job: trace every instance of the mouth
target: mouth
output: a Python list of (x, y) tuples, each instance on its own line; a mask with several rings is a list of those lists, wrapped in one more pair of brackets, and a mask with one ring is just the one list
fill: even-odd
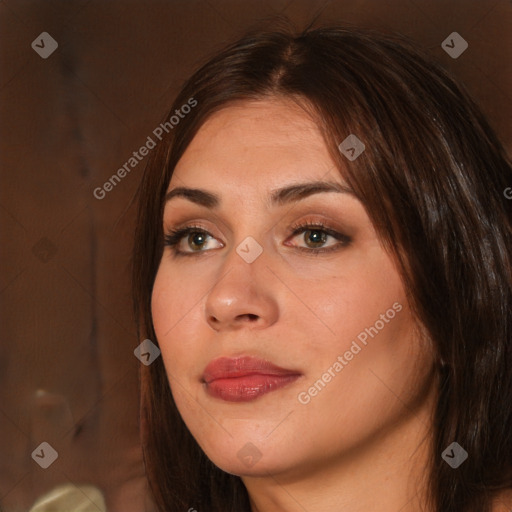
[(214, 360), (208, 364), (203, 373), (202, 380), (206, 391), (209, 395), (222, 400), (232, 402), (245, 402), (255, 400), (261, 396), (284, 387), (297, 380), (303, 375), (299, 371), (280, 368), (269, 361), (248, 356), (233, 358), (222, 357)]

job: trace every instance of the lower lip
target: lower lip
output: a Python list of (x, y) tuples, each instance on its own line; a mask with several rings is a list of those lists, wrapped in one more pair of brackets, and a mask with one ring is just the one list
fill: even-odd
[(230, 402), (246, 402), (254, 400), (263, 395), (279, 389), (298, 379), (301, 375), (266, 375), (256, 374), (254, 375), (244, 376), (231, 378), (217, 379), (206, 384), (206, 391), (212, 396)]

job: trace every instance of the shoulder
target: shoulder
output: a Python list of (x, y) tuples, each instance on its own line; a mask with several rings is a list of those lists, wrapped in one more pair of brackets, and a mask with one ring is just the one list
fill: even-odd
[(503, 490), (498, 493), (495, 497), (492, 503), (492, 509), (491, 507), (492, 512), (508, 512), (512, 511), (512, 487), (511, 489)]

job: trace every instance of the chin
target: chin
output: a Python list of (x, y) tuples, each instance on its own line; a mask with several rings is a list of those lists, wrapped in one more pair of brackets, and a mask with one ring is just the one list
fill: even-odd
[(230, 474), (241, 477), (252, 477), (256, 478), (261, 477), (268, 477), (269, 474), (276, 475), (285, 469), (280, 465), (276, 465), (269, 461), (264, 462), (262, 459), (254, 463), (247, 461), (239, 460), (235, 453), (233, 458), (223, 458), (220, 460), (211, 460), (215, 465), (223, 471)]
[(209, 451), (208, 447), (204, 450), (209, 459), (218, 467), (225, 472), (238, 476), (265, 477), (271, 474), (275, 475), (287, 470), (295, 462), (290, 459), (296, 458), (297, 454), (295, 449), (293, 456), (287, 452), (286, 447), (280, 443), (276, 446), (262, 439), (261, 442), (257, 439), (240, 441), (236, 436), (233, 440), (225, 444), (212, 442), (214, 449)]

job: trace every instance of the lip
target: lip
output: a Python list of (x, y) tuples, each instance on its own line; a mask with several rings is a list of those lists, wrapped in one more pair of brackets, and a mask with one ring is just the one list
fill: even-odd
[(208, 394), (214, 397), (227, 401), (233, 402), (252, 401), (267, 393), (278, 390), (296, 380), (303, 375), (295, 370), (286, 369), (275, 365), (269, 361), (249, 356), (232, 358), (226, 357), (217, 358), (209, 363), (203, 372), (202, 381)]

